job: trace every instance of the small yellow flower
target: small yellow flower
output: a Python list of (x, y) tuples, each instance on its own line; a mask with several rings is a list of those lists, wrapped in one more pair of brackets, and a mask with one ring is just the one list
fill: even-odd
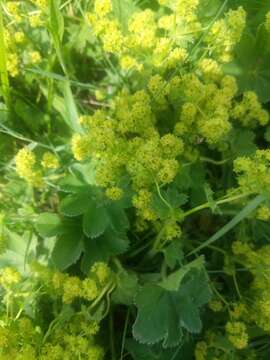
[(228, 338), (232, 344), (233, 344), (236, 349), (243, 349), (247, 347), (248, 343), (248, 336), (246, 326), (243, 322), (239, 322), (235, 321), (236, 322), (227, 322), (226, 327), (226, 331)]
[(21, 279), (21, 274), (15, 269), (11, 267), (7, 267), (3, 269), (0, 276), (0, 285), (7, 287), (11, 286), (11, 285), (19, 283)]
[(91, 268), (91, 272), (96, 275), (100, 283), (100, 284), (104, 284), (109, 280), (111, 273), (111, 271), (107, 264), (102, 262), (96, 262)]
[(46, 169), (57, 169), (59, 167), (59, 163), (58, 159), (53, 153), (47, 152), (45, 153), (44, 153), (41, 164)]
[(219, 300), (213, 300), (211, 301), (210, 301), (208, 305), (210, 309), (214, 312), (218, 312), (222, 311), (223, 307), (223, 305), (221, 301)]
[(11, 77), (16, 77), (19, 73), (19, 59), (17, 55), (18, 54), (13, 53), (9, 53), (8, 55), (7, 62), (7, 69)]
[(16, 31), (18, 32), (15, 32), (14, 36), (16, 44), (17, 43), (22, 43), (24, 41), (25, 37), (24, 33), (21, 31)]
[(199, 341), (201, 342), (197, 342), (195, 349), (195, 360), (205, 360), (207, 355), (207, 343), (204, 341)]
[(121, 188), (117, 187), (112, 187), (107, 189), (106, 190), (106, 195), (109, 199), (114, 200), (118, 200), (122, 198), (123, 194), (123, 190)]
[(30, 61), (32, 64), (36, 64), (40, 62), (41, 60), (41, 56), (39, 52), (37, 51), (32, 51), (31, 53), (30, 51), (29, 58), (30, 56)]
[(30, 16), (29, 19), (30, 26), (34, 28), (39, 27), (42, 25), (41, 14), (39, 13), (40, 14), (35, 14)]

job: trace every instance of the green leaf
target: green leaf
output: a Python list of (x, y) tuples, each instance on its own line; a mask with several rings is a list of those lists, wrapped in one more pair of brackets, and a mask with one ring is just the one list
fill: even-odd
[(103, 234), (107, 227), (109, 220), (106, 208), (102, 207), (98, 207), (98, 205), (94, 202), (90, 202), (86, 211), (84, 214), (83, 219), (83, 230), (86, 236), (88, 237), (95, 238)]
[(204, 271), (199, 271), (196, 269), (192, 269), (185, 276), (181, 283), (180, 288), (176, 291), (169, 291), (158, 285), (150, 284), (146, 284), (137, 295), (135, 301), (138, 311), (137, 318), (133, 327), (133, 336), (140, 342), (146, 344), (153, 344), (162, 341), (164, 347), (176, 346), (181, 341), (183, 334), (183, 328), (193, 333), (197, 333), (201, 331), (202, 325), (200, 318), (200, 308), (210, 300), (211, 294), (208, 284), (208, 280)]
[(134, 360), (180, 360), (178, 359), (184, 360), (188, 360), (193, 359), (194, 351), (194, 344), (191, 342), (193, 341), (182, 343), (176, 348), (170, 349), (165, 349), (160, 345), (156, 345), (150, 346), (143, 344), (139, 343), (133, 339), (126, 339), (126, 347), (129, 352), (132, 356)]
[(124, 270), (117, 274), (116, 279), (116, 288), (112, 295), (112, 299), (116, 304), (131, 305), (134, 303), (134, 299), (138, 289), (138, 279), (136, 274)]
[(123, 208), (120, 203), (114, 202), (107, 206), (108, 215), (110, 224), (112, 228), (115, 232), (124, 232), (129, 226), (129, 222), (126, 214), (124, 209)]
[(152, 206), (156, 213), (163, 219), (164, 219), (171, 216), (171, 212), (172, 208), (177, 209), (186, 203), (188, 199), (187, 195), (183, 193), (179, 193), (179, 192), (175, 187), (171, 187), (166, 190), (167, 191), (161, 190), (160, 189), (160, 194), (156, 192), (156, 193), (153, 194), (152, 199)]
[(66, 71), (61, 51), (61, 44), (64, 33), (64, 19), (61, 13), (60, 8), (60, 4), (59, 0), (49, 0), (49, 20), (48, 24), (49, 30), (52, 36), (53, 41), (57, 56), (64, 71), (66, 74)]
[(40, 110), (32, 105), (30, 105), (19, 99), (17, 99), (13, 108), (15, 110), (16, 114), (24, 123), (30, 131), (36, 131), (36, 132), (40, 131), (42, 123), (43, 123), (44, 115)]
[(247, 156), (251, 155), (255, 152), (257, 148), (255, 142), (255, 135), (253, 131), (245, 129), (235, 129), (231, 134), (231, 135), (229, 139), (231, 145), (231, 149), (234, 157), (245, 156)]
[(163, 252), (166, 264), (170, 269), (172, 269), (177, 265), (181, 264), (182, 260), (183, 260), (184, 256), (182, 249), (182, 244), (180, 241), (176, 240), (172, 241), (167, 247), (162, 250), (162, 252)]
[(270, 46), (270, 38), (263, 24), (258, 29), (256, 36), (246, 32), (242, 37), (242, 39), (236, 49), (235, 61), (223, 67), (226, 73), (236, 76), (240, 90), (240, 92), (251, 90), (255, 91), (261, 102), (268, 102), (270, 99), (270, 70), (269, 66)]
[(61, 233), (63, 233), (64, 229), (63, 224), (61, 219), (57, 214), (49, 213), (44, 213), (40, 214), (36, 221), (36, 222), (35, 226), (39, 234), (43, 237), (52, 237), (57, 235)]
[(136, 10), (135, 2), (132, 0), (112, 0), (113, 10), (115, 16), (119, 22), (121, 26), (123, 31), (126, 31), (128, 28), (128, 23), (129, 19), (131, 16)]
[(169, 276), (160, 282), (159, 285), (160, 286), (167, 290), (172, 291), (177, 291), (182, 281), (187, 273), (192, 269), (196, 269), (200, 271), (204, 270), (204, 258), (205, 257), (201, 256), (195, 260), (185, 265), (178, 270), (169, 275)]
[(51, 260), (52, 264), (57, 267), (60, 271), (67, 269), (71, 265), (75, 263), (79, 258), (83, 250), (83, 238), (82, 234), (78, 233), (75, 228), (75, 231), (71, 231), (67, 234), (64, 234), (58, 237), (56, 242), (52, 253)]
[(69, 81), (65, 81), (63, 87), (63, 91), (65, 106), (65, 119), (69, 120), (68, 121), (68, 124), (72, 130), (76, 132), (80, 132), (83, 130), (82, 129), (78, 121), (79, 116), (78, 115), (77, 108), (74, 99), (71, 89)]
[(88, 190), (87, 189), (88, 185), (83, 182), (75, 176), (73, 175), (68, 175), (59, 181), (58, 185), (61, 191), (69, 193), (75, 193)]
[(83, 272), (88, 273), (90, 268), (95, 262), (100, 261), (107, 262), (111, 256), (115, 256), (124, 253), (127, 249), (129, 244), (127, 239), (123, 236), (118, 235), (111, 230), (107, 230), (104, 234), (97, 238), (92, 239), (88, 238), (84, 238), (84, 248), (85, 250), (81, 266)]
[(23, 235), (19, 235), (5, 228), (5, 233), (7, 237), (6, 250), (0, 257), (0, 267), (11, 266), (16, 268), (23, 273), (28, 270), (28, 264), (32, 261), (30, 260), (36, 259), (37, 253), (37, 247), (38, 243), (36, 235), (28, 231), (24, 231)]
[(79, 193), (72, 194), (67, 196), (61, 201), (59, 210), (63, 215), (70, 216), (77, 216), (81, 215), (86, 212), (92, 201), (91, 197), (89, 192), (77, 192)]
[(49, 0), (49, 4), (50, 16), (49, 18), (51, 31), (53, 35), (58, 41), (62, 41), (63, 36), (64, 32), (64, 22), (63, 17), (60, 10), (60, 5), (59, 0)]

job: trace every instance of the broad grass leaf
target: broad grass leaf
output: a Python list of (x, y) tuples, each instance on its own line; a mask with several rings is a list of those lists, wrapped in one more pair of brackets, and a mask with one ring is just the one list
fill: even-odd
[(67, 119), (69, 127), (76, 132), (80, 132), (83, 130), (82, 129), (78, 121), (79, 118), (77, 109), (71, 89), (69, 81), (65, 81), (63, 85), (63, 91), (65, 107), (65, 119)]

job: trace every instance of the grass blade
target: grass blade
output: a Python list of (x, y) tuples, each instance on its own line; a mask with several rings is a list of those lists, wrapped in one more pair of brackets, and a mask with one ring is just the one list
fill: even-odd
[(186, 255), (189, 256), (198, 252), (204, 248), (210, 245), (222, 237), (228, 232), (233, 229), (236, 225), (244, 219), (253, 211), (264, 201), (266, 200), (266, 196), (262, 194), (257, 196), (248, 203), (235, 217), (219, 230), (205, 242), (198, 247)]
[(4, 25), (3, 21), (2, 8), (0, 8), (0, 72), (1, 86), (4, 100), (8, 108), (9, 108), (10, 100), (10, 91), (8, 74), (7, 69), (7, 56), (5, 43), (4, 32)]

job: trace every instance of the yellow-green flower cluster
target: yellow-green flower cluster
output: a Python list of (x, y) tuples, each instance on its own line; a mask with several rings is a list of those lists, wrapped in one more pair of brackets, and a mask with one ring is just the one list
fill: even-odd
[(242, 187), (243, 191), (247, 191), (256, 193), (269, 192), (270, 190), (270, 150), (257, 150), (253, 156), (249, 157), (241, 157), (237, 158), (234, 162), (234, 170), (237, 175), (237, 179), (240, 187)]
[(267, 111), (263, 109), (261, 105), (255, 92), (251, 91), (248, 91), (243, 94), (243, 98), (240, 103), (236, 103), (231, 112), (232, 118), (240, 122), (243, 126), (248, 127), (254, 127), (258, 124), (262, 126), (266, 126), (269, 120), (269, 115)]
[[(30, 37), (25, 36), (29, 28), (33, 28), (40, 27), (44, 22), (44, 17), (45, 11), (48, 5), (48, 0), (34, 0), (30, 2), (20, 1), (9, 1), (5, 3), (4, 8), (5, 9), (3, 18), (4, 26), (4, 38), (6, 54), (6, 65), (8, 73), (10, 77), (16, 77), (21, 74), (23, 74), (24, 65), (41, 63), (41, 54), (37, 51), (36, 46), (32, 41)], [(32, 6), (38, 7), (36, 9)]]
[[(164, 186), (172, 183), (181, 169), (183, 154), (189, 160), (198, 157), (196, 147), (199, 143), (204, 142), (211, 146), (218, 146), (224, 142), (232, 128), (230, 116), (235, 106), (235, 98), (237, 91), (236, 80), (230, 76), (218, 76), (215, 81), (204, 80), (194, 73), (187, 73), (180, 76), (174, 76), (167, 83), (160, 74), (149, 76), (146, 87), (131, 93), (124, 89), (113, 99), (112, 106), (107, 110), (97, 110), (93, 115), (80, 117), (80, 122), (84, 129), (84, 134), (74, 134), (72, 141), (72, 150), (77, 161), (91, 159), (95, 165), (95, 176), (96, 184), (106, 189), (106, 195), (113, 200), (119, 200), (123, 194), (120, 184), (122, 179), (128, 176), (135, 192), (133, 204), (142, 218), (149, 221), (159, 220), (152, 208), (152, 195), (157, 185)], [(161, 114), (170, 110), (175, 107), (175, 112), (171, 119), (170, 127), (164, 131)], [(181, 232), (173, 221), (168, 223), (168, 238)]]
[(20, 5), (21, 5), (20, 1), (8, 1), (6, 4), (6, 8), (8, 13), (16, 22), (20, 22), (22, 18), (20, 14), (21, 13), (21, 9)]
[(209, 308), (214, 312), (219, 312), (223, 310), (223, 305), (221, 301), (216, 299), (211, 300), (208, 304)]
[(48, 289), (53, 291), (54, 294), (56, 294), (62, 298), (63, 303), (69, 304), (78, 299), (83, 299), (87, 301), (92, 301), (96, 299), (99, 295), (104, 287), (108, 285), (113, 284), (112, 280), (113, 280), (111, 271), (107, 264), (100, 262), (96, 262), (92, 267), (90, 271), (89, 276), (84, 279), (80, 279), (79, 277), (75, 276), (70, 276), (67, 274), (57, 271), (52, 271), (37, 264), (34, 265), (33, 270), (42, 281), (46, 285)]
[(222, 75), (222, 71), (221, 67), (218, 63), (218, 62), (210, 58), (204, 58), (198, 62), (198, 69), (204, 78), (205, 79), (210, 81), (215, 81), (219, 79)]
[[(199, 3), (199, 0), (187, 1), (180, 0), (175, 3), (169, 2), (165, 5), (171, 8), (171, 14), (159, 17), (150, 9), (135, 11), (128, 20), (127, 28), (123, 26), (115, 17), (111, 1), (103, 1), (95, 0), (93, 12), (88, 14), (89, 21), (94, 30), (95, 34), (100, 38), (105, 51), (116, 55), (119, 60), (120, 67), (126, 71), (135, 71), (143, 73), (143, 70), (153, 67), (163, 71), (169, 70), (184, 64), (188, 56), (188, 52), (182, 45), (182, 40), (187, 35), (194, 38), (198, 35), (201, 26), (196, 14)], [(166, 37), (159, 36), (159, 30), (166, 30)]]
[(19, 283), (21, 280), (21, 274), (15, 269), (11, 267), (7, 267), (3, 269), (2, 269), (0, 273), (0, 286), (1, 286), (7, 289), (12, 286)]
[(7, 59), (7, 70), (11, 77), (16, 77), (18, 75), (19, 71), (19, 59), (16, 53), (9, 53)]
[(263, 221), (269, 221), (270, 219), (270, 208), (268, 206), (264, 205), (263, 205), (259, 207), (257, 211), (256, 218)]
[(195, 360), (205, 360), (207, 355), (207, 347), (208, 347), (206, 342), (204, 341), (199, 341), (201, 342), (197, 342), (195, 347), (195, 351), (194, 356), (195, 354)]
[(245, 27), (246, 21), (246, 15), (245, 10), (240, 6), (237, 10), (229, 10), (226, 14), (224, 19), (220, 19), (216, 21), (210, 29), (205, 39), (205, 41), (210, 51), (218, 61), (225, 62), (231, 61), (233, 54), (233, 50), (235, 46), (241, 38), (242, 33)]
[[(256, 323), (256, 325), (266, 331), (270, 331), (270, 297), (269, 293), (270, 281), (270, 271), (269, 267), (270, 259), (270, 246), (266, 245), (256, 250), (253, 249), (246, 243), (238, 241), (233, 244), (233, 252), (237, 257), (237, 261), (248, 268), (254, 278), (250, 288), (250, 292), (249, 296), (251, 301), (240, 309), (242, 318), (249, 314), (249, 318)], [(239, 314), (239, 308), (237, 312)]]
[(41, 163), (44, 168), (47, 169), (57, 169), (59, 166), (59, 161), (57, 157), (52, 153), (48, 152), (46, 152), (45, 154), (44, 152)]
[(226, 332), (229, 340), (233, 345), (236, 349), (243, 349), (247, 347), (248, 343), (248, 336), (246, 326), (243, 322), (235, 321), (231, 321), (226, 324)]
[(34, 4), (35, 5), (43, 10), (47, 8), (48, 4), (48, 0), (32, 0), (32, 1)]
[[(130, 91), (125, 87), (114, 96), (108, 110), (99, 110), (90, 116), (84, 116), (80, 120), (85, 132), (73, 135), (72, 150), (75, 158), (80, 161), (90, 159), (95, 166), (95, 180), (97, 185), (103, 187), (108, 198), (117, 201), (123, 196), (122, 179), (129, 179), (134, 192), (133, 203), (141, 220), (137, 222), (144, 227), (146, 221), (161, 221), (152, 205), (152, 198), (157, 186), (165, 187), (172, 183), (181, 170), (182, 161), (195, 161), (199, 156), (198, 146), (203, 143), (212, 148), (220, 149), (225, 146), (233, 126), (230, 118), (235, 117), (235, 108), (244, 102), (247, 109), (241, 120), (246, 117), (246, 113), (256, 118), (259, 123), (265, 125), (265, 113), (258, 101), (254, 104), (248, 101), (249, 95), (245, 94), (241, 102), (235, 99), (238, 91), (235, 79), (231, 76), (224, 76), (221, 66), (222, 62), (230, 60), (233, 48), (240, 39), (245, 25), (245, 11), (241, 8), (227, 12), (224, 17), (215, 22), (204, 39), (205, 52), (196, 66), (189, 70), (186, 64), (190, 61), (189, 44), (196, 40), (202, 30), (199, 13), (200, 0), (159, 1), (161, 7), (165, 7), (159, 13), (149, 9), (140, 10), (135, 8), (129, 17), (121, 20), (117, 15), (112, 0), (95, 0), (92, 12), (88, 14), (88, 22), (101, 42), (104, 51), (113, 54), (113, 60), (118, 61), (120, 66), (119, 75), (126, 78), (134, 76), (134, 87)], [(172, 217), (164, 222), (163, 236), (168, 240), (180, 236), (181, 230), (178, 224), (179, 220)]]
[[(86, 284), (85, 280), (91, 280), (96, 287), (107, 286), (111, 278), (111, 274), (110, 270), (106, 264), (100, 262), (95, 264), (91, 269), (91, 274), (96, 277), (96, 281), (89, 278), (83, 280), (63, 273), (55, 272), (39, 264), (33, 265), (33, 271), (28, 278), (22, 278), (21, 274), (16, 270), (10, 267), (2, 269), (0, 273), (0, 279), (1, 293), (3, 297), (2, 306), (7, 308), (1, 315), (0, 332), (0, 359), (7, 360), (11, 358), (19, 360), (43, 360), (48, 359), (57, 360), (64, 359), (71, 360), (75, 359), (96, 360), (102, 360), (105, 354), (104, 350), (96, 344), (95, 336), (99, 331), (100, 327), (98, 322), (91, 317), (89, 312), (86, 317), (84, 312), (78, 310), (70, 313), (63, 324), (59, 320), (57, 326), (53, 326), (49, 323), (36, 326), (35, 320), (25, 315), (25, 298), (27, 298), (27, 314), (30, 306), (37, 306), (41, 288), (42, 294), (51, 297), (51, 300), (58, 302), (57, 308), (59, 309), (59, 302), (56, 298), (62, 291), (63, 301), (69, 303), (76, 297), (86, 291), (83, 298), (90, 301), (89, 296), (85, 296), (86, 292), (90, 293), (89, 281)], [(36, 307), (33, 315), (38, 311)], [(52, 321), (55, 323), (57, 317)], [(60, 312), (57, 316), (62, 316)], [(19, 299), (23, 299), (22, 303)]]
[(175, 133), (180, 136), (188, 135), (193, 147), (198, 136), (206, 140), (207, 143), (211, 145), (226, 139), (227, 135), (231, 129), (230, 114), (229, 112), (232, 106), (232, 101), (237, 91), (237, 87), (234, 77), (226, 76), (221, 79), (218, 85), (214, 83), (209, 83), (205, 84), (197, 77), (193, 74), (186, 74), (179, 81), (177, 87), (179, 92), (183, 94), (182, 97), (186, 102), (182, 105), (182, 110), (180, 114), (180, 121), (175, 124)]
[(16, 170), (19, 176), (27, 181), (31, 185), (39, 187), (43, 185), (43, 182), (42, 177), (40, 171), (36, 169), (37, 162), (36, 159), (35, 155), (29, 148), (25, 147), (18, 152), (15, 159), (16, 165)]
[(177, 173), (180, 165), (176, 159), (183, 151), (183, 140), (172, 134), (168, 134), (160, 136), (154, 126), (156, 120), (151, 107), (151, 96), (145, 91), (139, 91), (132, 95), (120, 94), (115, 101), (114, 117), (102, 111), (98, 111), (92, 116), (81, 119), (81, 123), (85, 126), (86, 133), (83, 135), (75, 135), (72, 142), (72, 148), (75, 157), (80, 160), (90, 157), (96, 160), (96, 178), (97, 184), (107, 188), (106, 192), (109, 198), (117, 200), (123, 194), (118, 184), (122, 176), (128, 173), (132, 180), (134, 189), (138, 191), (143, 188), (147, 189), (152, 187), (157, 182), (161, 184), (166, 184), (172, 182)]

